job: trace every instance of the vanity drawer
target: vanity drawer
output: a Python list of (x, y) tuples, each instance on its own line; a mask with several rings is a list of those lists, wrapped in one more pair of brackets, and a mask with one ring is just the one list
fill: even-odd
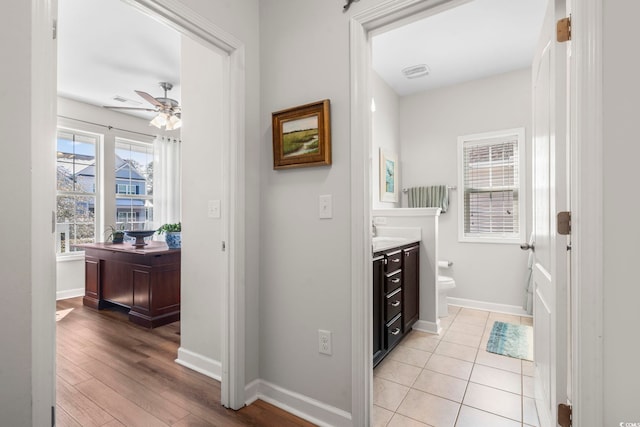
[(396, 271), (396, 272), (386, 275), (385, 280), (385, 295), (393, 291), (398, 288), (402, 285), (402, 277), (401, 270)]
[(402, 289), (398, 289), (390, 294), (386, 295), (385, 314), (385, 322), (388, 322), (401, 312), (402, 306)]
[(391, 349), (398, 341), (402, 336), (402, 317), (399, 313), (396, 318), (394, 318), (391, 322), (387, 323), (386, 328), (386, 340), (387, 346), (386, 344), (387, 349)]
[(402, 262), (402, 251), (400, 250), (390, 252), (386, 253), (387, 260), (386, 267), (386, 272), (392, 272), (400, 269)]

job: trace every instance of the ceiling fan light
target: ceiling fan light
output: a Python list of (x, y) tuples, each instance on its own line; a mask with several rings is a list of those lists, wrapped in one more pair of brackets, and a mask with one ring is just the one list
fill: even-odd
[(150, 125), (152, 125), (160, 129), (167, 124), (167, 115), (164, 113), (159, 113), (154, 119), (150, 121)]
[(175, 115), (172, 115), (168, 120), (166, 125), (166, 129), (169, 130), (173, 130), (178, 129), (182, 126), (182, 122), (180, 118)]

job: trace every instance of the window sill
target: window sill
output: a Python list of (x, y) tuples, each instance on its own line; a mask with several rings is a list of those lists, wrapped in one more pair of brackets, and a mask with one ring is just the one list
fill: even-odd
[(498, 238), (500, 237), (462, 237), (457, 240), (461, 243), (475, 243), (498, 244), (503, 244), (520, 245), (522, 242), (520, 237)]

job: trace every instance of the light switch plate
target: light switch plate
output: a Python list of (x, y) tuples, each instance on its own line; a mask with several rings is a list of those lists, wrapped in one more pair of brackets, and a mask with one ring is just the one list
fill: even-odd
[(221, 201), (219, 200), (209, 200), (208, 203), (208, 217), (211, 218), (220, 218), (221, 214)]
[(324, 219), (328, 219), (332, 218), (332, 195), (319, 195), (319, 218)]

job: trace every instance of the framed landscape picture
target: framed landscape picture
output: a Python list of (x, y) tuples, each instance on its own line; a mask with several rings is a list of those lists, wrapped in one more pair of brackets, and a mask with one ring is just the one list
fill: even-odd
[(380, 149), (380, 202), (398, 202), (398, 165), (397, 156), (393, 153)]
[(330, 100), (325, 100), (272, 113), (274, 169), (281, 169), (325, 165), (331, 165)]

